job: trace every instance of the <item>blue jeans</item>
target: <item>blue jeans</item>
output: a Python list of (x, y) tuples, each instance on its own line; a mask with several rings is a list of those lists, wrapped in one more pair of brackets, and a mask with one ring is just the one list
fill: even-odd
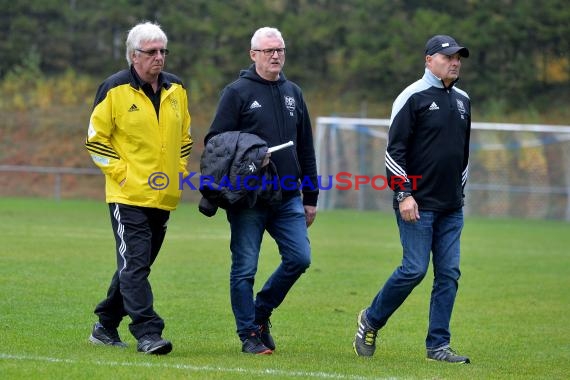
[(395, 211), (403, 252), (402, 264), (393, 273), (373, 300), (366, 312), (366, 317), (372, 326), (379, 329), (385, 325), (392, 314), (397, 310), (412, 291), (422, 280), (426, 274), (430, 259), (430, 250), (433, 255), (434, 280), (431, 295), (429, 317), (429, 325), (426, 341), (426, 348), (435, 349), (449, 345), (451, 336), (449, 326), (458, 286), (458, 282), (460, 275), (459, 265), (460, 259), (460, 237), (464, 222), (462, 209), (446, 213), (427, 211), (420, 211), (420, 218), (416, 223), (404, 222), (401, 217), (399, 210)]
[[(256, 206), (250, 209), (227, 210), (227, 217), (230, 224), (231, 234), (230, 248), (232, 261), (230, 276), (230, 292), (232, 309), (236, 320), (237, 332), (242, 340), (249, 336), (251, 332), (258, 330), (258, 325), (268, 320), (274, 309), (278, 307), (294, 284), (310, 265), (311, 255), (304, 209), (300, 196), (295, 196), (276, 206)], [(280, 264), (266, 282), (253, 300), (253, 288), (264, 230), (268, 232), (277, 244), (281, 258)]]

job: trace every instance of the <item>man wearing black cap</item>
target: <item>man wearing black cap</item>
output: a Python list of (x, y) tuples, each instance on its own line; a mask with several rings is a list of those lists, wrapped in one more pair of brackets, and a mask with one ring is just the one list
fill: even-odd
[[(461, 67), (461, 58), (470, 56), (468, 49), (459, 45), (451, 36), (435, 35), (427, 41), (425, 51), (425, 72), (422, 78), (409, 86), (397, 97), (393, 105), (385, 159), (388, 178), (402, 178), (394, 188), (393, 205), (403, 251), (402, 263), (393, 273), (373, 300), (370, 306), (358, 314), (358, 328), (352, 345), (358, 356), (373, 356), (378, 332), (425, 276), (430, 262), (430, 251), (433, 256), (434, 279), (430, 302), (429, 325), (426, 339), (427, 359), (456, 363), (470, 363), (470, 359), (454, 352), (450, 347), (450, 321), (458, 286), (460, 253), (460, 239), (463, 223), (464, 188), (467, 180), (471, 121), (470, 100), (467, 93), (455, 87)], [(409, 181), (410, 176), (419, 176), (418, 181)]]

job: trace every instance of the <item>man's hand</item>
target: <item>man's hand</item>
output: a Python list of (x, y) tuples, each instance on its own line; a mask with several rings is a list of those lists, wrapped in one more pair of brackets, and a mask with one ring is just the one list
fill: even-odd
[(264, 167), (268, 165), (270, 160), (271, 155), (272, 154), (268, 152), (265, 156), (262, 162), (261, 168), (262, 167)]
[(314, 221), (316, 216), (317, 210), (318, 209), (314, 206), (304, 205), (305, 214), (306, 220), (306, 224), (309, 228)]
[(399, 203), (399, 209), (401, 217), (405, 222), (411, 222), (413, 223), (420, 219), (420, 217), (417, 203), (412, 196), (409, 196)]

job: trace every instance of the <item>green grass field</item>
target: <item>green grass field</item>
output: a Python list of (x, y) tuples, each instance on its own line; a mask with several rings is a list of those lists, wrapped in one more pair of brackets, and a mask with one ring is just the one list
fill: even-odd
[[(12, 379), (256, 379), (564, 379), (570, 375), (570, 224), (562, 222), (467, 218), (462, 243), (462, 278), (452, 321), (453, 347), (472, 358), (472, 365), (454, 365), (425, 361), (424, 339), (426, 331), (431, 276), (427, 276), (380, 333), (380, 344), (373, 359), (356, 357), (351, 346), (358, 311), (367, 305), (400, 260), (401, 253), (393, 215), (345, 210), (320, 212), (310, 231), (314, 262), (273, 316), (273, 333), (278, 346), (273, 356), (259, 357), (241, 354), (229, 301), (229, 230), (223, 212), (210, 219), (200, 214), (194, 204), (183, 203), (172, 215), (165, 244), (151, 274), (156, 309), (166, 321), (165, 338), (172, 340), (175, 350), (163, 358), (136, 353), (136, 342), (127, 330), (128, 318), (119, 329), (128, 349), (92, 346), (87, 339), (95, 319), (92, 309), (104, 295), (115, 264), (113, 239), (106, 204), (94, 201), (1, 198), (0, 209), (0, 379)], [(274, 242), (268, 236), (263, 246), (256, 290), (279, 262)]]

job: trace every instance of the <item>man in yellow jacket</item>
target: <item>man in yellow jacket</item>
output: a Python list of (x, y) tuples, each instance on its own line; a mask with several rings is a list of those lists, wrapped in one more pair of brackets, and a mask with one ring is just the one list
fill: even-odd
[(104, 173), (106, 181), (106, 201), (109, 207), (116, 244), (117, 266), (105, 299), (98, 304), (94, 311), (100, 320), (94, 325), (90, 338), (91, 343), (123, 347), (127, 346), (121, 340), (117, 330), (122, 318), (128, 315), (132, 319), (128, 329), (138, 341), (137, 351), (150, 354), (168, 354), (172, 349), (172, 343), (162, 338), (164, 321), (153, 309), (153, 296), (148, 276), (164, 239), (170, 212), (176, 208), (181, 196), (177, 181), (180, 174), (187, 176), (187, 162), (192, 146), (187, 93), (180, 78), (163, 70), (167, 54), (167, 37), (158, 24), (143, 22), (129, 30), (126, 42), (126, 56), (129, 68), (113, 74), (100, 85), (96, 95), (85, 145), (95, 163)]

